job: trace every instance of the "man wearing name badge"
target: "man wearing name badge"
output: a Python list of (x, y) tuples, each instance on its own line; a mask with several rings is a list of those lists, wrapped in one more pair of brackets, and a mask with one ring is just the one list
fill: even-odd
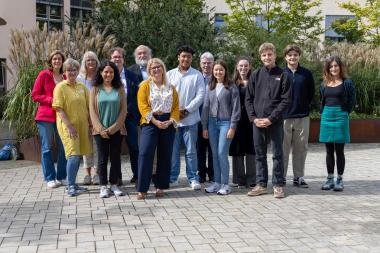
[[(125, 52), (123, 48), (115, 47), (110, 50), (109, 53), (110, 61), (114, 62), (118, 68), (121, 80), (124, 87), (127, 98), (127, 116), (125, 122), (125, 126), (127, 131), (126, 142), (129, 151), (131, 167), (133, 175), (130, 181), (131, 183), (135, 183), (137, 179), (138, 161), (138, 155), (139, 151), (138, 142), (138, 134), (137, 130), (140, 119), (140, 114), (138, 110), (137, 104), (138, 80), (137, 76), (131, 71), (125, 68), (124, 63)], [(122, 177), (120, 174), (120, 184), (122, 184)]]
[(144, 45), (140, 45), (135, 49), (134, 54), (136, 64), (131, 65), (128, 69), (129, 70), (133, 72), (138, 78), (138, 83), (140, 84), (143, 80), (147, 80), (148, 76), (147, 70), (146, 69), (148, 61), (150, 60), (152, 56), (152, 52), (150, 48)]
[[(207, 175), (210, 182), (214, 180), (213, 162), (213, 158), (211, 148), (208, 139), (204, 139), (202, 133), (202, 127), (200, 122), (198, 128), (197, 154), (198, 162), (198, 168), (199, 182), (202, 183), (206, 182), (206, 177)], [(205, 92), (207, 88), (212, 76), (212, 71), (214, 60), (214, 56), (210, 52), (206, 52), (201, 55), (200, 62), (201, 70), (205, 84)], [(203, 105), (201, 105), (199, 110), (201, 115)], [(207, 165), (205, 164), (207, 160)]]
[(201, 72), (191, 67), (192, 59), (195, 52), (189, 45), (180, 46), (177, 52), (179, 66), (167, 72), (169, 83), (174, 85), (178, 93), (180, 108), (180, 119), (175, 137), (172, 157), (170, 181), (172, 186), (178, 185), (178, 179), (180, 172), (180, 148), (182, 141), (185, 145), (186, 174), (190, 187), (194, 190), (200, 190), (199, 178), (197, 174), (197, 151), (196, 147), (198, 134), (198, 124), (200, 120), (199, 108), (203, 102), (205, 87), (204, 81)]

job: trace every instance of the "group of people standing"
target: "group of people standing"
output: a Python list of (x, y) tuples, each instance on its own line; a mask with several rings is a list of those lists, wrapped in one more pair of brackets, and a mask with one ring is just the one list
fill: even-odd
[[(109, 58), (101, 63), (94, 52), (88, 51), (83, 55), (82, 64), (71, 58), (67, 59), (61, 51), (52, 52), (48, 60), (49, 67), (38, 75), (32, 93), (33, 101), (40, 103), (35, 117), (41, 142), (41, 160), (44, 177), (49, 189), (67, 184), (67, 195), (74, 196), (87, 190), (75, 183), (81, 156), (86, 173), (83, 185), (100, 184), (100, 197), (106, 198), (113, 194), (117, 196), (124, 195), (120, 155), (122, 142), (124, 138), (129, 150), (132, 173), (131, 183), (136, 183), (137, 199), (145, 199), (152, 180), (156, 197), (164, 197), (166, 188), (178, 186), (181, 143), (185, 148), (186, 175), (189, 185), (193, 190), (201, 190), (201, 183), (210, 182), (203, 190), (223, 196), (232, 192), (229, 182), (230, 172), (228, 156), (232, 156), (232, 183), (240, 188), (251, 188), (247, 195), (256, 196), (267, 193), (268, 174), (267, 155), (267, 144), (271, 144), (273, 159), (272, 185), (274, 197), (281, 198), (285, 196), (284, 190), (290, 150), (293, 150), (293, 186), (308, 187), (304, 177), (309, 131), (309, 110), (315, 92), (313, 74), (298, 64), (303, 51), (296, 45), (289, 45), (283, 50), (287, 66), (281, 69), (276, 63), (276, 49), (272, 43), (263, 43), (258, 50), (263, 66), (253, 71), (249, 57), (239, 57), (236, 62), (233, 78), (229, 78), (229, 71), (224, 60), (215, 60), (210, 52), (203, 53), (200, 58), (200, 71), (191, 67), (195, 50), (186, 44), (177, 50), (178, 66), (168, 72), (163, 61), (152, 57), (151, 49), (143, 45), (138, 46), (134, 53), (136, 63), (128, 68), (124, 66), (125, 51), (121, 48), (111, 48)], [(343, 191), (343, 174), (345, 165), (344, 144), (349, 142), (349, 115), (355, 104), (355, 90), (352, 82), (347, 78), (344, 66), (339, 57), (333, 55), (325, 61), (323, 81), (320, 88), (321, 106), (321, 124), (320, 141), (326, 143), (326, 163), (328, 174), (327, 181), (322, 185), (323, 190)], [(54, 139), (58, 150), (57, 170), (55, 170), (52, 151)], [(334, 181), (335, 151), (337, 160), (338, 178)], [(108, 159), (111, 164), (108, 175)]]

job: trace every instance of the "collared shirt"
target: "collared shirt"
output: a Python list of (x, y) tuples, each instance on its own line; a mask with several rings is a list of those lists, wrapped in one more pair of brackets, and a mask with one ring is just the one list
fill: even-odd
[(124, 87), (125, 93), (127, 96), (127, 82), (125, 72), (124, 66), (120, 74), (120, 78), (122, 83)]
[(209, 76), (203, 75), (205, 86), (206, 88), (211, 80), (212, 76), (213, 75), (207, 75)]
[(205, 91), (205, 86), (202, 74), (197, 70), (191, 67), (183, 75), (178, 67), (167, 72), (169, 83), (175, 86), (179, 97), (180, 110), (185, 108), (189, 113), (186, 117), (181, 120), (178, 125), (180, 127), (193, 125), (200, 121), (199, 107), (203, 102), (204, 95)]
[(149, 84), (150, 94), (149, 98), (150, 102), (151, 110), (145, 117), (145, 118), (148, 122), (152, 119), (153, 115), (154, 112), (171, 113), (172, 109), (173, 99), (173, 90), (171, 86), (169, 84), (163, 85), (159, 87), (152, 81), (151, 80)]
[(146, 66), (140, 66), (140, 70), (143, 78), (143, 80), (147, 80), (148, 78), (148, 74), (146, 68)]

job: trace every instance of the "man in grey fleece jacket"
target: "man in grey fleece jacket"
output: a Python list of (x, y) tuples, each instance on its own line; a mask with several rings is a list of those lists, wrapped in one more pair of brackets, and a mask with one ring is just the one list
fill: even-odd
[(263, 66), (252, 73), (249, 81), (245, 104), (248, 116), (253, 126), (253, 136), (256, 155), (256, 163), (257, 185), (247, 194), (250, 196), (257, 196), (267, 193), (268, 172), (267, 157), (267, 139), (271, 139), (271, 144), (273, 156), (273, 164), (272, 181), (274, 193), (274, 197), (281, 198), (285, 196), (283, 188), (283, 176), (284, 172), (283, 167), (283, 152), (282, 148), (283, 132), (283, 122), (282, 115), (284, 110), (290, 105), (291, 101), (290, 78), (281, 68), (276, 65), (276, 53), (274, 45), (270, 43), (264, 43), (259, 47), (259, 52)]

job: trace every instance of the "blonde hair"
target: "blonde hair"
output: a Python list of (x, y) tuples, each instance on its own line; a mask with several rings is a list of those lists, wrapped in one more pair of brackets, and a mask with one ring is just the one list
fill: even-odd
[(168, 84), (168, 81), (166, 73), (167, 72), (166, 67), (164, 63), (161, 59), (157, 58), (153, 58), (148, 61), (147, 68), (150, 81), (151, 80), (152, 80), (150, 75), (151, 67), (154, 63), (160, 64), (163, 70), (162, 79), (163, 77), (163, 84)]
[(63, 71), (67, 71), (67, 69), (71, 67), (75, 67), (78, 71), (80, 67), (80, 66), (79, 62), (74, 59), (70, 58), (68, 58), (63, 64)]
[(262, 44), (261, 44), (259, 48), (259, 50), (258, 50), (260, 55), (265, 51), (270, 50), (275, 54), (276, 54), (276, 50), (275, 46), (272, 43), (266, 42)]
[(87, 51), (83, 56), (81, 63), (80, 70), (79, 69), (79, 74), (84, 77), (88, 76), (87, 75), (86, 61), (90, 58), (93, 58), (96, 62), (96, 66), (95, 73), (96, 73), (99, 67), (100, 63), (98, 58), (96, 54), (92, 51)]

